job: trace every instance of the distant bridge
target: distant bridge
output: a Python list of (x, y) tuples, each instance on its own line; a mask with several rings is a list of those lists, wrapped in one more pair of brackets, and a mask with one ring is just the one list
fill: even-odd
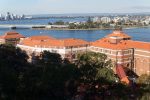
[(4, 24), (2, 25), (1, 23), (0, 28), (1, 29), (5, 28), (14, 29), (26, 29), (39, 28), (66, 28), (69, 26), (67, 25), (24, 25), (20, 24), (16, 25), (15, 23), (15, 25), (9, 24)]

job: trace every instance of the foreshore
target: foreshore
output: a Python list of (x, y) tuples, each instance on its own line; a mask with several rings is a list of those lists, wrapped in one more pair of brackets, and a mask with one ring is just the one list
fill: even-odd
[[(77, 29), (63, 28), (31, 28), (34, 30), (74, 30), (72, 31), (79, 30), (114, 30), (116, 28), (95, 28), (81, 29)], [(122, 29), (129, 29), (142, 28), (150, 28), (150, 26), (135, 26), (133, 27), (125, 27)]]

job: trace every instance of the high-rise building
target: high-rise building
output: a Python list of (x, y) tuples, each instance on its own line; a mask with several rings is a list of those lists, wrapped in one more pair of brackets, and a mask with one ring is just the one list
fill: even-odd
[(9, 12), (8, 11), (5, 17), (5, 20), (11, 20), (11, 16)]
[(12, 14), (8, 12), (7, 13), (4, 17), (1, 13), (0, 18), (0, 20), (12, 20), (25, 19), (25, 15), (24, 14), (20, 16), (21, 15)]

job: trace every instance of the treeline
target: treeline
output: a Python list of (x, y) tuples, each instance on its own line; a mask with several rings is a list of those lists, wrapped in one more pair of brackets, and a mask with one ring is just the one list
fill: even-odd
[(86, 23), (88, 22), (84, 23), (78, 24), (73, 23), (69, 24), (69, 29), (113, 29), (115, 28), (109, 25), (111, 24), (107, 23), (102, 23), (104, 24), (93, 22), (95, 23), (91, 22), (93, 23)]
[(87, 22), (75, 22), (71, 23), (67, 22), (63, 22), (62, 20), (54, 22), (54, 23), (49, 22), (48, 25), (69, 25), (69, 27), (67, 28), (72, 29), (91, 29), (98, 28), (102, 29), (106, 29), (110, 28), (108, 29), (112, 28), (112, 29), (115, 27), (110, 26), (110, 23), (103, 23), (93, 22), (89, 16), (89, 20), (88, 18)]
[(94, 22), (93, 23), (92, 18), (89, 17), (87, 21), (85, 22), (65, 22), (61, 20), (57, 21), (53, 23), (50, 22), (47, 24), (52, 25), (69, 25), (68, 29), (116, 29), (116, 27), (128, 28), (135, 27), (147, 27), (148, 25), (144, 22), (145, 23), (131, 21), (127, 22), (122, 21), (114, 22), (113, 20), (109, 22), (105, 22), (101, 21)]
[(60, 20), (53, 23), (51, 22), (48, 23), (48, 25), (62, 25), (69, 24), (64, 22), (65, 21)]
[(75, 24), (77, 23), (70, 23), (69, 26), (70, 29), (87, 29), (100, 28), (104, 28), (102, 29), (106, 28), (110, 28), (110, 24), (109, 23), (105, 23), (101, 24), (103, 23), (93, 22), (91, 18), (89, 17), (87, 21), (83, 23)]
[[(144, 84), (142, 88), (140, 88), (127, 86), (119, 82), (115, 82), (118, 81), (118, 77), (113, 73), (111, 61), (106, 60), (108, 56), (104, 55), (105, 54), (89, 52), (78, 56), (78, 61), (75, 63), (71, 63), (66, 59), (62, 59), (60, 55), (46, 51), (43, 52), (40, 57), (36, 57), (36, 62), (35, 60), (33, 64), (28, 62), (28, 56), (25, 51), (10, 45), (0, 45), (0, 100), (101, 100), (114, 100), (119, 99), (124, 100), (141, 98), (143, 95), (143, 93), (146, 93), (146, 98), (149, 92)], [(142, 99), (145, 100), (147, 99)]]

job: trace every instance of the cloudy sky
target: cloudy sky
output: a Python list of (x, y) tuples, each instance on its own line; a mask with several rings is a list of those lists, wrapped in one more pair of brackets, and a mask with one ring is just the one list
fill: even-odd
[(150, 0), (0, 0), (0, 13), (13, 12), (11, 13), (22, 14), (56, 14), (73, 13), (125, 13), (144, 12), (150, 12)]

